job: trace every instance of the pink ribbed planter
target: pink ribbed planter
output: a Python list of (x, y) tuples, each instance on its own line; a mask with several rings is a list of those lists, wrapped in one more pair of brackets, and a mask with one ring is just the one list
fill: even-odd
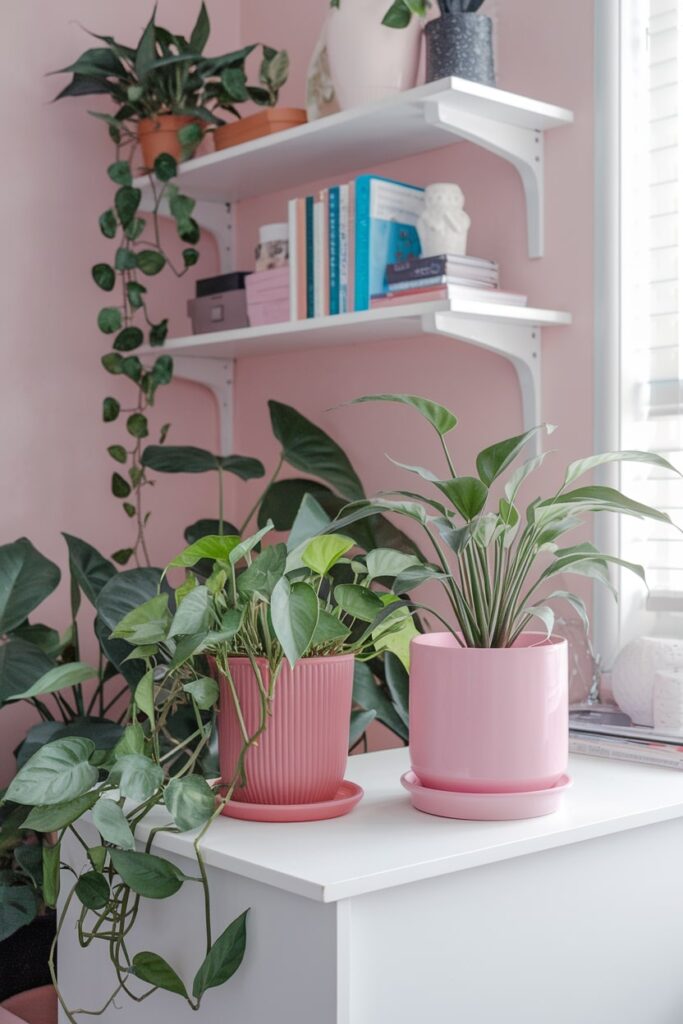
[[(249, 750), (246, 759), (247, 786), (235, 791), (233, 800), (262, 804), (304, 804), (332, 800), (342, 783), (347, 762), (354, 662), (353, 654), (340, 656), (304, 659), (298, 662), (293, 670), (285, 662), (278, 677), (272, 711), (266, 730), (257, 745)], [(220, 770), (224, 782), (232, 778), (242, 742), (233, 701), (226, 680), (220, 677), (221, 692), (218, 725)], [(249, 735), (258, 729), (261, 707), (257, 683), (247, 658), (230, 659), (231, 671)], [(268, 669), (265, 659), (259, 659), (264, 684), (268, 686)]]
[(449, 632), (422, 635), (411, 641), (410, 702), (410, 743), (411, 767), (423, 786), (448, 791), (489, 793), (526, 792), (553, 787), (566, 772), (568, 759), (568, 644), (559, 636), (545, 640), (542, 634), (525, 633), (512, 648), (498, 649), (461, 648)]

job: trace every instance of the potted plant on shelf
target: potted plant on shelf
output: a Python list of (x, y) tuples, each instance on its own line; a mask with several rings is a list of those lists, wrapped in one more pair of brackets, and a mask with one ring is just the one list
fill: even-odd
[[(280, 90), (287, 80), (289, 69), (289, 58), (286, 51), (279, 51), (263, 45), (259, 73), (259, 85), (253, 86), (248, 83), (245, 67), (246, 60), (256, 48), (252, 44), (235, 55), (237, 59), (225, 67), (207, 84), (207, 99), (213, 102), (213, 113), (219, 123), (213, 133), (215, 150), (221, 150), (250, 141), (256, 138), (300, 125), (306, 121), (306, 111), (295, 108), (276, 108)], [(268, 108), (260, 112), (242, 118), (238, 106), (246, 101)], [(224, 121), (224, 113), (229, 113), (238, 120), (231, 123)]]
[[(352, 503), (330, 529), (339, 530), (376, 513), (394, 513), (413, 521), (426, 533), (438, 564), (408, 568), (395, 585), (400, 592), (433, 580), (441, 583), (453, 619), (438, 617), (448, 630), (414, 638), (411, 645), (410, 742), (412, 772), (403, 778), (417, 808), (454, 817), (508, 818), (532, 816), (553, 810), (570, 780), (566, 777), (568, 738), (566, 641), (553, 636), (554, 614), (550, 601), (567, 601), (588, 625), (586, 608), (576, 593), (553, 587), (557, 576), (576, 574), (610, 586), (608, 567), (613, 563), (644, 577), (643, 568), (601, 552), (588, 542), (562, 546), (562, 537), (584, 525), (587, 514), (608, 512), (648, 518), (671, 526), (670, 516), (607, 487), (575, 484), (580, 477), (606, 462), (635, 461), (677, 472), (663, 457), (646, 452), (624, 451), (592, 456), (570, 464), (560, 487), (547, 499), (536, 498), (522, 511), (518, 502), (523, 482), (543, 464), (545, 452), (526, 460), (509, 476), (499, 497), (497, 481), (534, 437), (544, 430), (540, 427), (486, 448), (476, 457), (476, 476), (459, 476), (445, 437), (458, 422), (451, 412), (435, 403), (412, 395), (376, 395), (357, 400), (399, 402), (416, 409), (435, 429), (446, 464), (446, 476), (421, 467), (403, 467), (433, 488), (433, 497), (414, 491)], [(530, 632), (534, 619), (543, 624), (543, 632)]]
[[(289, 546), (281, 542), (255, 552), (273, 524), (243, 540), (238, 536), (204, 537), (187, 548), (169, 566), (188, 570), (186, 581), (175, 591), (179, 602), (173, 634), (177, 642), (174, 664), (181, 658), (194, 668), (200, 655), (210, 657), (211, 670), (220, 685), (219, 758), (224, 787), (223, 814), (262, 821), (316, 820), (346, 814), (363, 795), (358, 787), (344, 781), (354, 680), (354, 659), (368, 660), (409, 641), (416, 631), (409, 611), (388, 589), (377, 590), (378, 579), (387, 580), (418, 559), (388, 549), (353, 558), (354, 539), (336, 534), (304, 539), (320, 527), (317, 510), (304, 504), (292, 531)], [(115, 635), (137, 643), (137, 617), (122, 621)], [(218, 696), (219, 685), (200, 675), (190, 691)], [(208, 577), (195, 572), (200, 562)]]

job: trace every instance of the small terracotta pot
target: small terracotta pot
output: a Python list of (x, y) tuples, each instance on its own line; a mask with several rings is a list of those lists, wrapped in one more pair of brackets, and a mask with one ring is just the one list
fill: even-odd
[(411, 640), (410, 702), (410, 765), (424, 787), (449, 791), (489, 793), (526, 792), (553, 787), (566, 772), (568, 759), (568, 641), (558, 637), (547, 639), (540, 633), (524, 633), (512, 648), (489, 649), (461, 648), (451, 633), (432, 633)]
[(142, 120), (138, 125), (138, 137), (141, 147), (143, 161), (145, 168), (151, 169), (157, 157), (163, 153), (167, 153), (179, 162), (182, 156), (182, 146), (178, 137), (178, 132), (188, 124), (197, 123), (195, 117), (167, 114)]
[(213, 134), (215, 149), (218, 151), (248, 142), (260, 137), (272, 134), (305, 124), (307, 120), (306, 111), (296, 108), (270, 108), (234, 122), (217, 127)]
[[(342, 783), (347, 762), (349, 737), (349, 722), (352, 698), (354, 659), (352, 655), (302, 659), (292, 670), (288, 663), (283, 664), (276, 685), (271, 717), (258, 743), (247, 752), (245, 761), (247, 785), (234, 792), (235, 801), (264, 804), (302, 804), (332, 800)], [(218, 723), (219, 757), (222, 780), (227, 783), (233, 776), (243, 743), (234, 704), (226, 678), (218, 674), (221, 690)], [(249, 736), (259, 728), (261, 709), (260, 693), (248, 658), (235, 658), (228, 661)], [(264, 685), (269, 686), (269, 670), (265, 659), (258, 659)]]

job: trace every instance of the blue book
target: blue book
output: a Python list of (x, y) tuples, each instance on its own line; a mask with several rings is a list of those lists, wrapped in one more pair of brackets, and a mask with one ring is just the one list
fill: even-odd
[(340, 186), (334, 186), (329, 189), (329, 220), (328, 227), (329, 249), (329, 293), (330, 315), (334, 315), (340, 313)]
[(308, 196), (305, 202), (306, 224), (306, 317), (312, 319), (315, 315), (315, 293), (314, 270), (314, 197)]
[(373, 175), (362, 175), (356, 179), (355, 188), (356, 215), (355, 224), (355, 310), (369, 310), (371, 297), (386, 291), (386, 265), (420, 256), (421, 250), (416, 225), (424, 205), (424, 189)]

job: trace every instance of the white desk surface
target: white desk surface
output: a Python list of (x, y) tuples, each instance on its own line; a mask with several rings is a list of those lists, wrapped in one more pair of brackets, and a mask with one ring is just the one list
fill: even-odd
[[(252, 823), (222, 818), (212, 825), (202, 845), (207, 864), (317, 901), (329, 902), (525, 855), (683, 816), (683, 771), (574, 755), (569, 766), (574, 785), (565, 795), (563, 808), (547, 817), (511, 822), (466, 822), (435, 817), (413, 810), (399, 777), (409, 768), (408, 750), (400, 749), (350, 757), (346, 777), (365, 787), (365, 797), (349, 815), (328, 821), (290, 824)], [(162, 834), (155, 839), (153, 850), (191, 857), (194, 833)], [(146, 838), (147, 828), (138, 829), (139, 838)]]

